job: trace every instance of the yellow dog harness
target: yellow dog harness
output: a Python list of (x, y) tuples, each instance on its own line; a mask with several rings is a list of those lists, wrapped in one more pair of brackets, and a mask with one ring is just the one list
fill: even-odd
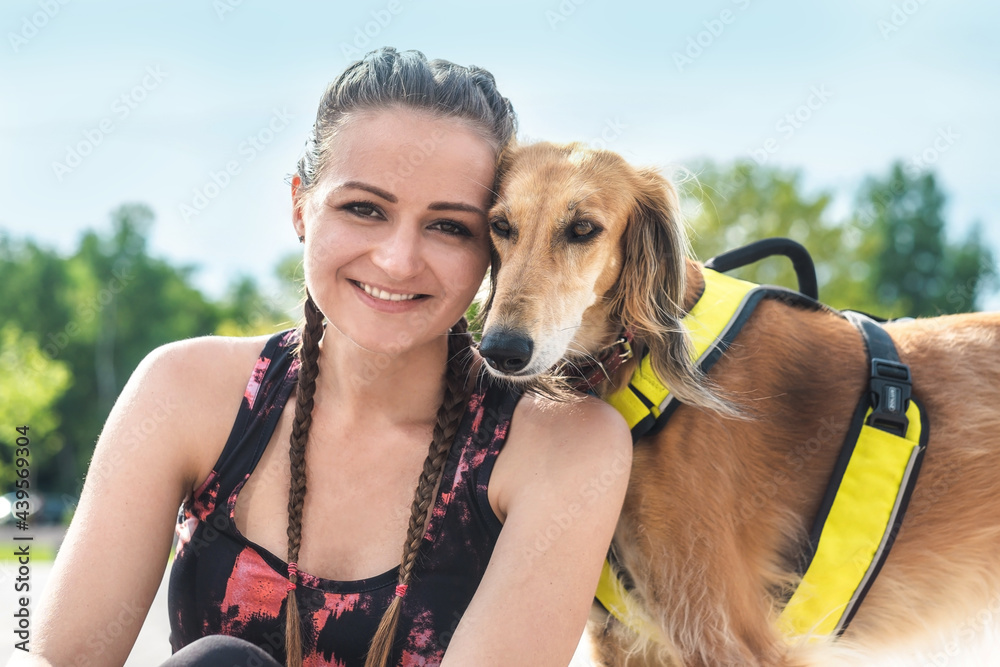
[[(777, 619), (777, 627), (789, 641), (803, 636), (815, 638), (843, 632), (885, 560), (899, 527), (918, 474), (929, 431), (926, 415), (911, 396), (909, 368), (900, 362), (889, 335), (873, 320), (859, 313), (843, 312), (865, 338), (871, 372), (868, 391), (861, 396), (811, 533), (807, 552), (800, 567), (801, 581)], [(704, 293), (683, 320), (692, 338), (695, 360), (706, 373), (734, 340), (758, 303), (765, 297), (775, 297), (816, 308), (821, 304), (801, 294), (778, 287), (757, 285), (704, 268)], [(627, 385), (605, 399), (626, 418), (634, 439), (661, 430), (678, 403), (652, 369), (648, 353), (641, 361)], [(615, 618), (646, 638), (663, 642), (659, 626), (653, 622), (617, 575), (609, 560), (605, 562), (595, 597)]]

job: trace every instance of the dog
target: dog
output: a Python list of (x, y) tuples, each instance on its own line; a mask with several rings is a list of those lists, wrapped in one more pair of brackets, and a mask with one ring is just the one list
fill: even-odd
[[(700, 374), (691, 356), (691, 340), (683, 320), (704, 287), (703, 265), (690, 257), (675, 187), (655, 169), (635, 168), (611, 151), (542, 142), (516, 146), (504, 157), (498, 174), (497, 201), (488, 213), (495, 259), (484, 309), (481, 351), (493, 375), (531, 386), (555, 367), (587, 364), (611, 346), (624, 329), (634, 333), (633, 346), (650, 352), (653, 367), (681, 403), (663, 429), (636, 441), (629, 487), (613, 542), (616, 566), (661, 637), (654, 642), (596, 608), (588, 625), (597, 661), (605, 666), (824, 665), (846, 655), (852, 665), (891, 646), (904, 647), (935, 632), (960, 629), (1000, 603), (1000, 314), (964, 314), (886, 323), (884, 328), (912, 373), (912, 392), (928, 415), (931, 429), (916, 486), (888, 557), (842, 636), (807, 640), (782, 636), (775, 622), (800, 577), (796, 565), (870, 371), (859, 329), (831, 308), (805, 308), (783, 299), (764, 299), (753, 312), (739, 336), (706, 375)], [(597, 396), (606, 397), (630, 381), (638, 354), (592, 387)]]

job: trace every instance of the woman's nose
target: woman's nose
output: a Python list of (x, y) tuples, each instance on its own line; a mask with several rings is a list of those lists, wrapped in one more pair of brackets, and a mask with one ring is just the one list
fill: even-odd
[(372, 255), (374, 263), (389, 277), (396, 280), (403, 280), (417, 275), (424, 267), (421, 244), (420, 226), (400, 223), (391, 226), (389, 233), (374, 250)]

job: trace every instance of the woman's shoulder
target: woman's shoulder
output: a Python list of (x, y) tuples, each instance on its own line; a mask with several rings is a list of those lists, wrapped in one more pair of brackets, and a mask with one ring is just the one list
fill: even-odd
[(209, 398), (218, 395), (219, 386), (233, 384), (241, 376), (245, 385), (258, 358), (271, 335), (244, 337), (206, 335), (166, 343), (152, 350), (139, 366), (146, 366), (146, 371), (160, 374), (172, 389)]
[(604, 475), (604, 488), (617, 487), (623, 492), (631, 465), (632, 445), (631, 434), (623, 417), (611, 406), (592, 396), (579, 396), (567, 401), (552, 399), (529, 393), (522, 397), (514, 411), (503, 455), (498, 459), (497, 466), (502, 481), (497, 495), (498, 507), (504, 515), (522, 493), (533, 495), (539, 492), (534, 487), (540, 484), (546, 486), (545, 496), (554, 493), (552, 497), (577, 493), (581, 487)]
[(183, 419), (176, 420), (183, 430), (177, 436), (180, 444), (188, 447), (192, 460), (193, 476), (199, 481), (209, 473), (220, 455), (238, 415), (247, 384), (253, 373), (258, 358), (274, 333), (259, 336), (241, 337), (208, 335), (169, 342), (152, 350), (140, 364), (135, 373), (140, 386), (161, 395), (166, 411), (183, 415)]
[(531, 449), (542, 454), (559, 457), (578, 457), (582, 454), (596, 455), (598, 459), (610, 452), (613, 457), (621, 450), (631, 451), (631, 435), (624, 419), (616, 409), (597, 398), (588, 395), (576, 396), (568, 400), (556, 400), (529, 392), (518, 402), (512, 421), (519, 423), (521, 435), (532, 442)]

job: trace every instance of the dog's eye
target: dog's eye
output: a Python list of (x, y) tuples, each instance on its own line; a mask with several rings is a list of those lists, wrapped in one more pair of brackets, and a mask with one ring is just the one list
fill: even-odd
[(573, 223), (569, 228), (569, 241), (583, 241), (593, 237), (601, 230), (591, 222), (585, 220), (581, 220)]
[(506, 220), (501, 218), (491, 221), (490, 226), (494, 233), (503, 238), (508, 238), (511, 232), (511, 228), (510, 223)]

